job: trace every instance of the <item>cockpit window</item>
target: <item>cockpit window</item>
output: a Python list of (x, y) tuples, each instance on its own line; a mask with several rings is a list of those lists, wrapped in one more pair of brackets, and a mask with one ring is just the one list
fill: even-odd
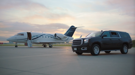
[(22, 33), (18, 33), (17, 36), (24, 36), (24, 34)]

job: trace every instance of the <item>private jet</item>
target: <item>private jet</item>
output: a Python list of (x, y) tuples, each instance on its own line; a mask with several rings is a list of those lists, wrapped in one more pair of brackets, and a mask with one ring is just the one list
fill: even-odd
[(18, 33), (15, 35), (8, 38), (7, 41), (11, 42), (15, 42), (15, 47), (18, 47), (17, 43), (25, 43), (28, 47), (32, 47), (32, 44), (41, 44), (44, 46), (42, 47), (47, 47), (47, 43), (51, 49), (52, 48), (52, 44), (57, 43), (61, 43), (68, 42), (74, 39), (72, 38), (74, 37), (72, 37), (77, 27), (76, 27), (72, 25), (66, 32), (65, 34), (56, 33), (54, 34), (38, 33), (32, 32), (22, 32)]

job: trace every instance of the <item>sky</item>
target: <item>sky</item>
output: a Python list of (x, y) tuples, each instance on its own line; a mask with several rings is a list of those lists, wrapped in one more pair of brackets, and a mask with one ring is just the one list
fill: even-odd
[(73, 36), (75, 38), (79, 38), (82, 34), (82, 37), (84, 37), (88, 34), (94, 31), (109, 30), (115, 30), (128, 32), (133, 40), (135, 40), (135, 0), (0, 0), (0, 42), (7, 42), (6, 39), (20, 32), (38, 32), (49, 33), (53, 34), (58, 33), (64, 34), (71, 25), (78, 27)]

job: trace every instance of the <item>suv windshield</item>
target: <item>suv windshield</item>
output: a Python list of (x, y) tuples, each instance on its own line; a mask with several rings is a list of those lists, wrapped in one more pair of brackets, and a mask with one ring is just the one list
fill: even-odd
[(103, 33), (100, 31), (96, 32), (93, 32), (87, 35), (86, 37), (98, 37)]

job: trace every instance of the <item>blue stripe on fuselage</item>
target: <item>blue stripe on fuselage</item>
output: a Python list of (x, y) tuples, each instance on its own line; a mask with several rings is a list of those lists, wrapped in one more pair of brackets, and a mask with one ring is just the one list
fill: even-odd
[(54, 38), (54, 36), (50, 34), (43, 34), (39, 35), (36, 35), (32, 36), (32, 40), (38, 39), (39, 38), (43, 36), (47, 37), (51, 37)]

